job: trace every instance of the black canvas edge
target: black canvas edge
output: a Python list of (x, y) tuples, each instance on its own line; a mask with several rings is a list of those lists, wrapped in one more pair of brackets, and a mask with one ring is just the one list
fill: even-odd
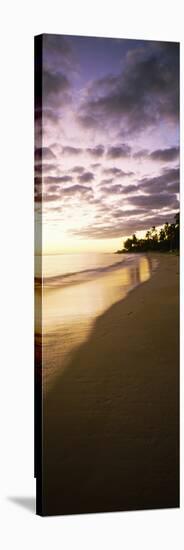
[[(42, 497), (43, 490), (42, 477), (42, 452), (43, 448), (42, 443), (42, 424), (43, 420), (42, 407), (42, 335), (41, 338), (38, 361), (38, 354), (36, 354), (36, 336), (35, 334), (34, 345), (34, 476), (36, 479), (36, 514), (42, 515), (42, 508), (43, 504)], [(43, 36), (39, 35), (34, 37), (34, 98), (35, 148), (40, 149), (40, 165), (42, 165), (42, 157), (41, 153), (42, 149), (42, 70)], [(39, 247), (42, 252), (42, 203), (40, 219), (41, 223), (37, 223), (36, 214), (34, 218), (34, 233), (35, 253), (36, 251), (36, 246), (39, 242)], [(42, 307), (36, 301), (36, 294), (35, 292), (34, 314), (36, 322), (36, 317), (39, 318), (39, 324), (40, 334), (42, 334)], [(36, 259), (39, 264), (39, 273), (42, 273), (42, 254)], [(39, 129), (39, 133), (36, 138), (36, 124)]]

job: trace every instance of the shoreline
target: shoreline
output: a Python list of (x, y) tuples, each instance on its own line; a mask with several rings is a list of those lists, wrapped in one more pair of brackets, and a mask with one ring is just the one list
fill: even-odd
[(179, 341), (179, 317), (178, 256), (159, 254), (159, 266), (152, 274), (149, 280), (140, 284), (130, 291), (126, 297), (114, 304), (97, 318), (87, 341), (82, 344), (71, 357), (71, 361), (62, 375), (58, 376), (46, 399), (44, 434), (45, 465), (43, 474), (45, 491), (44, 502), (46, 513), (55, 514), (176, 507), (179, 505), (179, 458), (178, 454), (179, 440)]
[(43, 358), (44, 392), (50, 391), (50, 386), (56, 379), (67, 367), (73, 355), (81, 345), (88, 341), (89, 338), (98, 317), (107, 312), (110, 307), (123, 299), (124, 300), (132, 290), (150, 278), (158, 263), (158, 258), (147, 257), (143, 254), (140, 254), (138, 259), (133, 257), (126, 262), (121, 262), (120, 267), (112, 265), (112, 269), (99, 274), (91, 280), (80, 281), (80, 284), (75, 280), (72, 285), (60, 288), (45, 288), (43, 294), (43, 316), (45, 323), (42, 341), (43, 343)]

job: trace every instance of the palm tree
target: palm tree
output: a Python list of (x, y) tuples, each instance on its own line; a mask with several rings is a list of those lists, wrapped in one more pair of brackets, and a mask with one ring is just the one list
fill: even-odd
[(132, 244), (133, 246), (137, 244), (137, 239), (136, 234), (133, 234), (132, 237)]
[(127, 239), (124, 244), (124, 249), (117, 252), (145, 252), (151, 250), (155, 251), (158, 250), (168, 251), (169, 250), (179, 250), (179, 212), (175, 216), (175, 222), (170, 224), (167, 221), (165, 224), (160, 230), (158, 235), (155, 225), (152, 228), (146, 232), (145, 238), (139, 239), (137, 238), (135, 232), (132, 237)]

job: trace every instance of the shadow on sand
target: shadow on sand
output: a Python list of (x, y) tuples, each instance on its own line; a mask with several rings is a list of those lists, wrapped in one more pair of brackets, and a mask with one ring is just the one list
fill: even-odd
[[(114, 305), (105, 314), (98, 318), (88, 341), (77, 350), (65, 372), (60, 376), (47, 396), (44, 406), (43, 451), (44, 470), (43, 475), (43, 515), (100, 512), (111, 511), (177, 507), (179, 502), (178, 411), (179, 404), (178, 391), (179, 387), (178, 374), (178, 290), (175, 265), (170, 258), (163, 261), (162, 269), (146, 283), (135, 290), (121, 303)], [(170, 269), (172, 277), (173, 285), (170, 279)]]

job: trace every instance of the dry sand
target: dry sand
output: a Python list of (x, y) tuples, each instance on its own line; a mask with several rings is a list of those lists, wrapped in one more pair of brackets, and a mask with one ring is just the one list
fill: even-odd
[[(158, 255), (159, 265), (149, 281), (136, 288), (123, 300), (114, 305), (97, 319), (88, 341), (79, 348), (71, 359), (70, 364), (48, 394), (44, 406), (44, 427), (43, 432), (44, 448), (43, 489), (43, 503), (42, 514), (58, 514), (141, 509), (167, 507), (177, 507), (179, 503), (179, 350), (178, 256)], [(39, 478), (37, 486), (41, 487)]]

